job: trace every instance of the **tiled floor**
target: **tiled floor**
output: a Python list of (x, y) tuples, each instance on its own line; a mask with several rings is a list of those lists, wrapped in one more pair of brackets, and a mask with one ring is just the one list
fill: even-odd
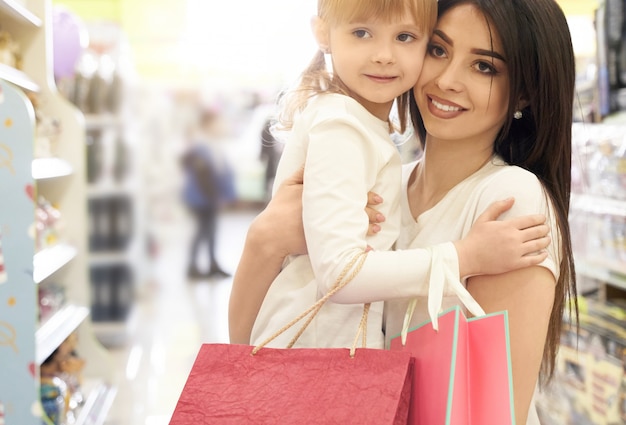
[[(150, 271), (149, 280), (140, 290), (129, 330), (128, 344), (111, 350), (116, 368), (118, 392), (105, 425), (164, 425), (168, 423), (200, 345), (205, 342), (228, 342), (227, 311), (232, 278), (188, 282), (185, 275), (190, 224), (179, 219), (161, 227), (159, 255)], [(236, 268), (247, 229), (257, 210), (245, 210), (224, 213), (220, 220), (218, 246), (218, 258), (223, 268), (232, 273)]]

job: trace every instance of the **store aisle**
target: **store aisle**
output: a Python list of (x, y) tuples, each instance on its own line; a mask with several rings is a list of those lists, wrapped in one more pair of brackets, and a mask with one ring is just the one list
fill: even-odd
[[(135, 311), (129, 327), (129, 343), (124, 347), (111, 350), (116, 364), (119, 385), (117, 395), (105, 425), (167, 425), (201, 343), (228, 341), (227, 322), (227, 310), (232, 278), (208, 279), (189, 282), (186, 278), (186, 261), (190, 223), (179, 219), (160, 226), (160, 252), (150, 273), (152, 278), (139, 292)], [(225, 270), (232, 273), (236, 268), (247, 229), (257, 210), (252, 209), (224, 213), (220, 219), (218, 234), (218, 259)]]

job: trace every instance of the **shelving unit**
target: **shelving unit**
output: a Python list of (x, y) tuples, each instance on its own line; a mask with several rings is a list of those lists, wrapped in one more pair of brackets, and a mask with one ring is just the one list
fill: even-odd
[[(144, 278), (146, 244), (143, 239), (142, 200), (135, 129), (132, 118), (130, 90), (119, 88), (125, 84), (123, 77), (120, 73), (118, 85), (108, 84), (103, 100), (112, 96), (118, 100), (115, 104), (87, 102), (83, 104), (88, 145), (87, 158), (87, 191), (89, 226), (89, 257), (88, 262), (91, 279), (93, 323), (95, 334), (104, 345), (112, 347), (124, 345), (132, 332), (133, 322), (132, 317), (135, 294)], [(114, 41), (109, 46), (102, 55), (121, 49)], [(86, 97), (93, 98), (89, 92)]]
[[(78, 411), (76, 424), (102, 425), (116, 392), (110, 355), (95, 338), (91, 324), (90, 295), (87, 250), (87, 216), (85, 166), (85, 123), (83, 115), (57, 92), (52, 75), (51, 0), (29, 0), (19, 3), (9, 0), (0, 0), (0, 24), (20, 46), (23, 62), (22, 70), (0, 65), (0, 185), (0, 195), (8, 208), (0, 208), (0, 258), (5, 271), (0, 278), (0, 422), (9, 425), (42, 425), (39, 389), (39, 367), (72, 333), (78, 336), (77, 354), (86, 361), (82, 374), (85, 381), (81, 388), (87, 400)], [(31, 229), (35, 219), (35, 207), (33, 199), (40, 195), (52, 202), (61, 213), (64, 226), (59, 240), (36, 253)], [(40, 110), (62, 122), (62, 131), (52, 158), (34, 158), (35, 116), (32, 104), (25, 92), (34, 92), (42, 100)], [(63, 286), (66, 302), (58, 309), (38, 323), (38, 289), (52, 282)]]
[(58, 178), (68, 176), (73, 173), (73, 169), (70, 163), (60, 158), (37, 158), (32, 161), (32, 175), (35, 180), (42, 180)]
[[(584, 255), (578, 255), (575, 259), (576, 270), (579, 275), (593, 279), (603, 284), (607, 284), (621, 290), (626, 291), (626, 261), (621, 261), (617, 259), (606, 258), (601, 252), (597, 252), (592, 255), (588, 254)], [(583, 194), (572, 194), (571, 199), (571, 207), (573, 211), (586, 213), (597, 216), (607, 216), (619, 218), (626, 222), (626, 200), (613, 199), (597, 195)]]
[(624, 179), (626, 159), (619, 156), (626, 148), (623, 137), (626, 132), (626, 125), (606, 124), (575, 124), (573, 128), (574, 146), (574, 171), (577, 176), (576, 187), (571, 195), (570, 214), (576, 270), (579, 276), (595, 280), (605, 294), (607, 286), (626, 292), (626, 183)]
[(125, 161), (130, 161), (125, 124), (121, 116), (109, 112), (97, 114), (91, 113), (86, 114), (86, 125), (88, 136), (92, 138), (93, 147), (97, 143), (98, 151), (91, 151), (92, 161), (88, 161), (96, 170), (88, 171), (87, 195), (90, 221), (89, 266), (93, 296), (92, 301), (95, 334), (105, 346), (120, 346), (125, 344), (131, 331), (130, 317), (134, 303), (135, 280), (139, 278), (138, 261), (140, 257), (136, 228), (138, 224), (136, 213), (136, 183), (126, 172), (116, 176), (116, 167), (119, 160), (117, 149), (123, 149), (126, 153)]

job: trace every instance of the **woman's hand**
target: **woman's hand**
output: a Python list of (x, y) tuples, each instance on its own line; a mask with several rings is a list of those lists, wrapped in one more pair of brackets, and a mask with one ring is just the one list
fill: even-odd
[(385, 216), (375, 209), (376, 206), (381, 204), (383, 200), (379, 195), (373, 192), (368, 192), (368, 201), (367, 205), (365, 209), (369, 219), (369, 226), (367, 234), (369, 236), (375, 235), (376, 233), (380, 232), (381, 228), (380, 223), (383, 223), (385, 220)]
[(265, 243), (272, 245), (278, 255), (283, 258), (291, 254), (306, 254), (307, 250), (302, 221), (302, 199), (304, 166), (282, 182), (264, 210), (257, 217), (253, 225), (254, 231), (259, 233), (258, 237), (264, 239)]

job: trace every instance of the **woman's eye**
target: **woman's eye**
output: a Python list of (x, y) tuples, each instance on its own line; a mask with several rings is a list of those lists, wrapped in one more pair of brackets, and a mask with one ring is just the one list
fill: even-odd
[(487, 62), (483, 61), (479, 62), (475, 65), (477, 70), (482, 73), (487, 74), (493, 74), (497, 73), (495, 67), (491, 64)]
[(432, 44), (428, 46), (428, 50), (429, 54), (434, 57), (444, 57), (445, 55), (445, 51), (442, 47), (437, 45)]

